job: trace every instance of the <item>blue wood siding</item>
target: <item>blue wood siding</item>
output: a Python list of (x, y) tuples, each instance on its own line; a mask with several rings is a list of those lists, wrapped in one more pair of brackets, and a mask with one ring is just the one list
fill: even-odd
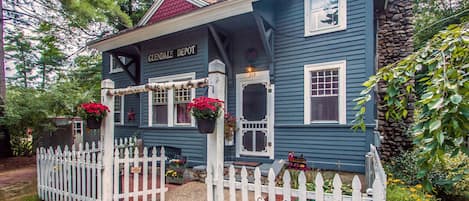
[[(361, 85), (373, 71), (374, 67), (373, 60), (374, 42), (373, 35), (368, 33), (373, 33), (373, 8), (372, 1), (362, 0), (347, 0), (347, 30), (334, 32), (308, 37), (304, 37), (304, 0), (297, 1), (287, 1), (277, 4), (276, 15), (275, 52), (275, 158), (286, 158), (289, 151), (294, 151), (298, 154), (303, 154), (316, 167), (339, 169), (339, 163), (342, 170), (355, 171), (364, 171), (364, 159), (370, 142), (371, 128), (366, 132), (370, 135), (359, 132), (354, 132), (350, 129), (355, 113), (353, 99), (357, 98), (363, 88)], [(335, 61), (346, 60), (347, 110), (347, 118), (348, 125), (304, 125), (304, 76), (303, 65)], [(371, 124), (374, 118), (372, 113), (368, 113), (367, 122)]]

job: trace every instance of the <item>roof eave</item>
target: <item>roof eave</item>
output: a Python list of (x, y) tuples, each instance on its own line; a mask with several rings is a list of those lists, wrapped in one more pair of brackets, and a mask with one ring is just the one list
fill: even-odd
[(191, 28), (226, 18), (251, 12), (253, 11), (252, 0), (231, 0), (229, 1), (225, 1), (209, 6), (200, 9), (183, 15), (146, 26), (137, 28), (112, 37), (110, 38), (98, 41), (93, 41), (88, 44), (89, 47), (103, 52), (106, 51), (133, 44), (154, 38)]

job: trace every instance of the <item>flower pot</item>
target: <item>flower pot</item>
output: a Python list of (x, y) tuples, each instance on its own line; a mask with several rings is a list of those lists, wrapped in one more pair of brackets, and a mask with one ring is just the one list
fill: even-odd
[(197, 125), (199, 132), (205, 134), (209, 134), (213, 133), (213, 132), (215, 128), (216, 119), (197, 119)]
[(234, 144), (233, 136), (231, 139), (227, 139), (223, 140), (225, 141), (225, 146), (233, 146)]
[(184, 184), (184, 178), (182, 177), (173, 177), (167, 176), (166, 179), (167, 183), (172, 184), (180, 184), (178, 185)]
[(90, 129), (99, 129), (101, 126), (101, 120), (96, 120), (95, 118), (91, 118), (86, 120), (87, 124), (87, 127)]

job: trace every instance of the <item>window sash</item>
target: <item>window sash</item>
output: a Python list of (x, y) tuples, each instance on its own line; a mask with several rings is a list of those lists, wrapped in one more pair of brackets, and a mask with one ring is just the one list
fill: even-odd
[(327, 2), (323, 1), (313, 0), (305, 0), (305, 20), (304, 18), (305, 25), (305, 37), (309, 36), (332, 32), (336, 31), (345, 30), (347, 25), (347, 4), (346, 0), (337, 0), (337, 3), (332, 3), (328, 0)]

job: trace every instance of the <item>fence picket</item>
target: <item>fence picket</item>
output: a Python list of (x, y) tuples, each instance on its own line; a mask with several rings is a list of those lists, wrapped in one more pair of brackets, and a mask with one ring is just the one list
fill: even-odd
[(254, 173), (254, 199), (257, 200), (264, 199), (262, 198), (261, 185), (261, 175), (259, 167), (256, 167)]
[(152, 169), (151, 167), (152, 175), (152, 180), (151, 184), (152, 186), (151, 190), (152, 194), (151, 197), (152, 201), (156, 201), (156, 191), (157, 187), (156, 183), (157, 181), (156, 168), (157, 152), (156, 147), (153, 147), (152, 150)]
[(96, 177), (97, 177), (96, 173), (97, 169), (96, 162), (96, 153), (93, 152), (91, 158), (91, 163), (90, 163), (92, 170), (91, 174), (92, 182), (91, 180), (92, 185), (91, 189), (92, 189), (91, 193), (91, 197), (94, 198), (96, 198)]
[(124, 193), (124, 201), (129, 201), (129, 162), (129, 147), (125, 148), (124, 153), (124, 188), (123, 195)]
[[(165, 188), (166, 190), (165, 183), (165, 162), (166, 158), (165, 154), (165, 150), (164, 146), (161, 147), (160, 156), (160, 201), (164, 201), (165, 199)], [(153, 162), (156, 163), (156, 161)]]
[(352, 201), (362, 201), (361, 192), (361, 183), (357, 175), (356, 174), (353, 178), (352, 183)]
[(143, 188), (142, 186), (143, 192), (143, 201), (147, 201), (148, 195), (147, 197), (148, 191), (148, 178), (147, 180), (148, 172), (148, 151), (147, 147), (144, 147), (143, 152)]
[(98, 152), (97, 157), (97, 168), (98, 166), (97, 175), (97, 200), (101, 200), (102, 198), (102, 166), (103, 168), (102, 159), (102, 152)]
[(81, 193), (80, 195), (82, 199), (86, 196), (86, 156), (84, 151), (82, 149), (81, 152), (81, 156), (80, 160), (81, 174)]
[(286, 170), (283, 175), (283, 200), (286, 201), (291, 201), (291, 178), (290, 174), (288, 170)]
[(318, 172), (315, 179), (315, 187), (316, 197), (316, 201), (324, 201), (324, 188), (323, 190), (324, 181), (321, 173), (319, 172)]
[(140, 167), (138, 162), (139, 156), (138, 148), (137, 147), (133, 148), (135, 149), (132, 160), (133, 160), (133, 169), (134, 167), (133, 176), (133, 199), (134, 201), (138, 200), (139, 178), (139, 173), (135, 169)]
[(248, 201), (248, 186), (247, 171), (245, 166), (243, 166), (241, 172), (241, 191), (242, 201)]
[(298, 182), (299, 186), (298, 191), (299, 189), (299, 195), (298, 197), (299, 201), (306, 201), (306, 190), (307, 192), (306, 185), (306, 177), (304, 171), (301, 171), (298, 177)]
[(339, 175), (337, 174), (336, 173), (333, 179), (333, 200), (336, 201), (342, 201), (342, 191), (341, 186), (342, 188), (342, 182)]
[(274, 168), (270, 168), (268, 176), (268, 197), (269, 201), (274, 201), (276, 200), (275, 185), (275, 173), (273, 169)]
[(91, 153), (87, 152), (85, 157), (86, 161), (85, 163), (86, 165), (86, 182), (87, 186), (86, 191), (86, 195), (88, 198), (91, 197), (91, 171), (90, 160), (91, 156), (90, 158)]
[(373, 183), (373, 201), (381, 201), (385, 200), (385, 194), (382, 183), (380, 180), (382, 178), (378, 177), (375, 177), (375, 181)]
[(236, 195), (235, 178), (235, 170), (233, 165), (230, 165), (229, 170), (229, 191), (230, 201), (236, 201)]
[[(72, 172), (72, 178), (80, 178), (78, 177), (77, 176), (77, 158), (75, 146), (73, 144), (72, 153), (72, 166), (71, 164)], [(72, 181), (72, 188), (71, 190), (72, 198), (75, 199), (77, 194), (77, 180), (73, 180), (75, 181)]]
[(54, 178), (53, 176), (54, 190), (54, 199), (56, 200), (60, 200), (58, 192), (59, 186), (59, 182), (58, 165), (58, 149), (56, 149), (55, 152), (52, 152), (53, 162), (53, 171)]

